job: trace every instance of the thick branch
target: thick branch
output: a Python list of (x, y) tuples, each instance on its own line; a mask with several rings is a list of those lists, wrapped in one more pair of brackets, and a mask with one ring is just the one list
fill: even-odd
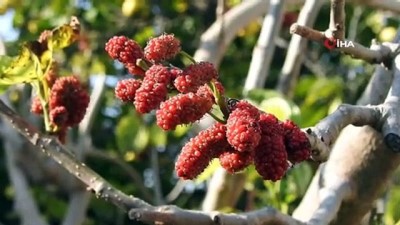
[(387, 106), (383, 108), (383, 123), (382, 132), (385, 138), (386, 143), (392, 150), (396, 152), (400, 152), (400, 92), (400, 56), (395, 57), (394, 73), (394, 77), (392, 83), (392, 85), (384, 104)]
[(304, 225), (303, 223), (281, 213), (275, 209), (271, 208), (265, 208), (260, 210), (247, 213), (237, 214), (226, 214), (215, 212), (206, 212), (187, 210), (183, 210), (175, 206), (162, 206), (146, 209), (132, 209), (129, 213), (130, 218), (150, 224), (181, 225), (193, 224), (193, 221), (196, 221), (196, 225), (241, 225), (245, 224), (250, 225), (266, 225), (271, 224), (300, 225)]
[(306, 134), (309, 138), (312, 149), (312, 158), (317, 161), (326, 161), (330, 153), (330, 149), (332, 145), (338, 136), (342, 129), (348, 125), (352, 124), (357, 126), (368, 125), (376, 126), (381, 118), (380, 107), (372, 106), (361, 106), (345, 105), (341, 105), (336, 111), (328, 116), (322, 120), (314, 127), (305, 129)]

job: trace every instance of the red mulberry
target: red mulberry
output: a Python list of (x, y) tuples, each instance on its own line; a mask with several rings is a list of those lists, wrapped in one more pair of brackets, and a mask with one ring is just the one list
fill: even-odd
[(146, 79), (150, 79), (153, 80), (158, 83), (162, 83), (169, 84), (172, 76), (170, 71), (169, 68), (166, 67), (162, 65), (159, 65), (155, 64), (148, 69), (145, 74)]
[(130, 71), (135, 71), (135, 73), (139, 72), (144, 73), (144, 71), (139, 67), (136, 64), (137, 59), (140, 59), (144, 57), (143, 51), (139, 44), (133, 40), (128, 38), (124, 36), (114, 36), (105, 44), (105, 49), (111, 58), (119, 61), (125, 65)]
[(202, 131), (195, 137), (185, 144), (179, 156), (175, 165), (175, 169), (178, 176), (184, 179), (192, 179), (198, 176), (208, 165), (212, 158), (219, 154), (220, 151), (226, 148), (228, 144), (226, 140), (225, 131), (226, 129), (224, 125), (219, 123), (215, 123), (212, 127)]
[(115, 89), (115, 94), (117, 98), (124, 102), (133, 102), (135, 98), (135, 95), (137, 90), (140, 86), (142, 81), (131, 78), (132, 79), (127, 79), (119, 81), (116, 86)]
[[(214, 102), (212, 103), (216, 103), (216, 100), (212, 91), (208, 84), (207, 84), (200, 86), (196, 92), (197, 95), (204, 96), (211, 99)], [(216, 81), (214, 82), (215, 86), (218, 90), (221, 96), (225, 95), (224, 94), (224, 88), (220, 82)]]
[(51, 108), (50, 115), (50, 120), (53, 124), (58, 126), (61, 127), (65, 126), (67, 122), (68, 118), (68, 113), (67, 109), (63, 106), (59, 106), (52, 109)]
[(129, 64), (125, 64), (125, 66), (130, 74), (139, 76), (143, 76), (145, 75), (145, 71), (140, 67), (138, 66), (134, 63), (127, 63)]
[(260, 126), (258, 122), (259, 118), (259, 112), (257, 108), (253, 106), (249, 103), (245, 101), (241, 101), (236, 104), (236, 107), (229, 116), (226, 126), (227, 126), (227, 138), (229, 143), (237, 150), (242, 152), (245, 151), (252, 151), (258, 144), (260, 140), (261, 136)]
[(32, 99), (31, 106), (31, 112), (36, 114), (39, 115), (43, 114), (43, 109), (41, 103), (41, 102), (38, 96), (36, 96)]
[(261, 140), (254, 152), (254, 160), (255, 168), (260, 175), (266, 180), (270, 180), (275, 181), (279, 180), (283, 177), (287, 170), (289, 166), (287, 159), (287, 154), (284, 143), (283, 130), (277, 118), (271, 114), (262, 114), (259, 121), (262, 132)]
[(193, 64), (184, 69), (182, 75), (177, 77), (174, 82), (174, 86), (176, 87), (178, 91), (182, 93), (195, 92), (201, 86), (205, 84), (213, 79), (218, 79), (218, 74), (213, 64), (208, 62), (198, 62), (200, 63)]
[(145, 78), (142, 82), (142, 84), (138, 90), (136, 92), (134, 104), (136, 109), (139, 113), (147, 113), (154, 109), (158, 108), (161, 102), (165, 100), (167, 96), (168, 93), (167, 84), (163, 83), (157, 83), (155, 80), (151, 79), (147, 79)]
[(144, 52), (145, 58), (152, 62), (156, 63), (161, 61), (168, 60), (173, 58), (180, 52), (181, 48), (180, 40), (175, 37), (171, 34), (164, 34), (160, 36), (150, 39), (147, 44), (144, 50)]
[(84, 90), (79, 80), (74, 76), (69, 76), (67, 77), (62, 77), (57, 79), (51, 89), (50, 96), (49, 105), (50, 111), (55, 108), (62, 106), (66, 109), (68, 113), (68, 117), (66, 123), (67, 126), (72, 126), (78, 124), (83, 118), (86, 112), (87, 107), (89, 103), (90, 98), (86, 90)]
[(304, 132), (300, 131), (302, 130), (292, 121), (288, 120), (283, 123), (285, 144), (288, 156), (289, 161), (294, 164), (305, 160), (309, 158), (311, 150), (310, 149), (310, 144), (308, 139)]
[(252, 155), (250, 152), (239, 152), (234, 149), (230, 146), (228, 149), (222, 152), (219, 156), (219, 160), (222, 167), (230, 173), (233, 173), (238, 172), (242, 170), (251, 164), (253, 160)]
[(170, 67), (171, 79), (172, 80), (173, 80), (177, 77), (181, 75), (182, 75), (183, 71), (182, 69), (176, 67), (172, 67), (171, 69)]
[(211, 109), (213, 104), (210, 99), (202, 96), (199, 96), (193, 93), (189, 93), (187, 94), (179, 94), (173, 97), (162, 103), (161, 102), (160, 109), (156, 111), (157, 122), (158, 126), (165, 130), (173, 130), (178, 125), (183, 124), (187, 124), (192, 123), (198, 120), (202, 117)]

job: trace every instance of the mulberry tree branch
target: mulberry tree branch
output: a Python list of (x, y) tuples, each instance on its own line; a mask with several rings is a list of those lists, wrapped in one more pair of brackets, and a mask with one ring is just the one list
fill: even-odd
[(112, 203), (126, 211), (132, 208), (141, 207), (145, 208), (150, 206), (149, 204), (140, 199), (134, 197), (128, 196), (115, 188), (95, 172), (84, 164), (78, 161), (74, 155), (55, 139), (53, 137), (49, 137), (40, 133), (38, 129), (34, 127), (13, 111), (2, 101), (0, 101), (0, 113), (13, 125), (15, 129), (27, 139), (31, 144), (35, 146), (45, 154), (52, 158), (63, 167), (77, 178), (87, 185), (87, 190), (94, 192), (98, 198), (101, 198)]
[(302, 223), (271, 208), (261, 210), (248, 213), (238, 214), (227, 214), (212, 212), (207, 213), (198, 211), (186, 210), (181, 209), (175, 206), (165, 206), (155, 207), (138, 198), (132, 196), (128, 196), (112, 186), (103, 178), (84, 164), (78, 161), (73, 154), (53, 138), (42, 134), (34, 127), (14, 112), (2, 101), (0, 101), (0, 113), (13, 125), (15, 130), (22, 134), (29, 142), (35, 146), (45, 154), (52, 158), (73, 175), (84, 183), (97, 197), (110, 202), (125, 211), (129, 211), (129, 216), (133, 219), (139, 220), (148, 224), (160, 223), (163, 224), (187, 224), (194, 221), (199, 225), (224, 224), (238, 225), (243, 224), (250, 224), (254, 225), (282, 223), (283, 224), (302, 224)]

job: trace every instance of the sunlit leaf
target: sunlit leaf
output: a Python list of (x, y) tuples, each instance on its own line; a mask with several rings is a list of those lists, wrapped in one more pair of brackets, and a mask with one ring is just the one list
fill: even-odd
[(11, 85), (21, 83), (28, 83), (38, 79), (42, 75), (40, 67), (40, 63), (39, 63), (37, 58), (30, 50), (25, 44), (21, 50), (19, 55), (15, 57), (0, 56), (0, 85)]
[(54, 29), (48, 41), (48, 48), (52, 50), (61, 49), (70, 46), (77, 38), (79, 34), (80, 25), (78, 19), (74, 16), (71, 20), (70, 24), (65, 24), (61, 26)]

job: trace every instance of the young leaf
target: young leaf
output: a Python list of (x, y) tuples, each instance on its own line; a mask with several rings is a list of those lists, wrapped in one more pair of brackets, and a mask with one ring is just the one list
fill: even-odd
[(29, 83), (35, 80), (37, 80), (40, 75), (42, 75), (39, 63), (37, 58), (28, 47), (27, 45), (23, 45), (19, 56), (14, 57), (2, 56), (0, 58), (0, 85), (11, 85), (21, 83)]
[(65, 24), (61, 26), (56, 28), (52, 31), (52, 35), (49, 37), (48, 44), (48, 48), (51, 50), (55, 50), (64, 48), (70, 46), (77, 38), (79, 34), (80, 26), (78, 19), (74, 16), (71, 20), (70, 24)]

